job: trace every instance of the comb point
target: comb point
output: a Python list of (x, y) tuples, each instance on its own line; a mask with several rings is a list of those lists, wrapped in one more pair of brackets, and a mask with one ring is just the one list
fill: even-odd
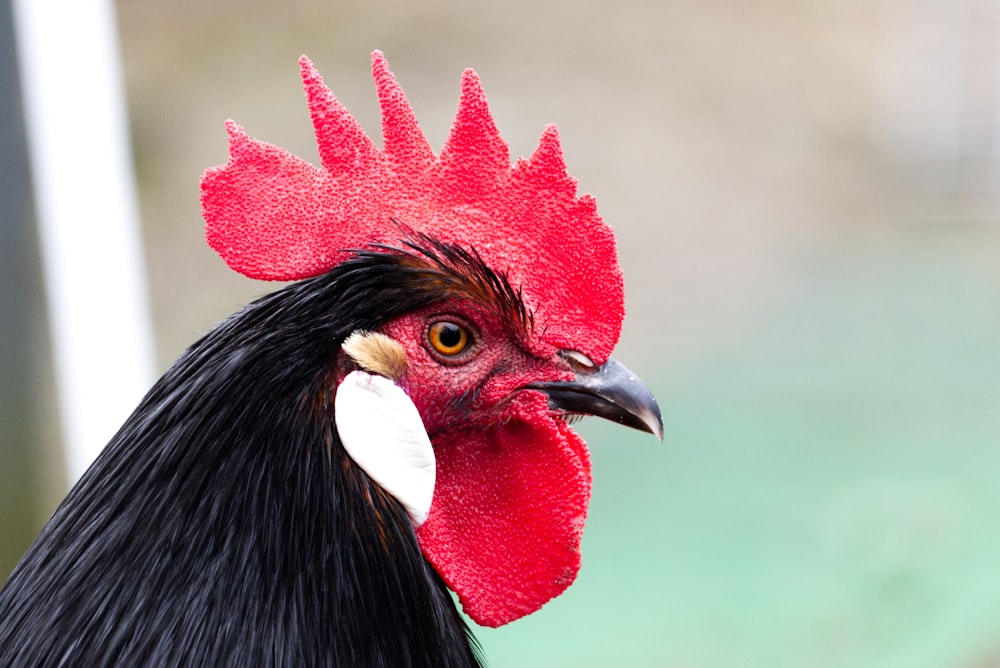
[(356, 174), (372, 167), (377, 159), (377, 150), (363, 129), (346, 108), (335, 97), (309, 59), (303, 56), (300, 60), (300, 72), (322, 164), (332, 176), (347, 173)]
[(563, 155), (559, 133), (555, 125), (551, 124), (546, 126), (535, 150), (529, 160), (529, 164), (535, 169), (546, 174), (550, 181), (573, 181), (567, 171), (565, 160)]
[(401, 87), (389, 67), (387, 61), (381, 51), (372, 52), (372, 75), (376, 85), (382, 116), (383, 153), (397, 168), (403, 168), (412, 178), (422, 173), (433, 163), (434, 154)]
[(456, 203), (479, 203), (491, 200), (500, 184), (505, 181), (510, 169), (509, 149), (498, 130), (489, 108), (486, 96), (477, 73), (471, 69), (466, 69), (463, 74), (458, 109), (451, 131), (439, 158), (441, 170), (437, 176), (442, 188), (442, 195)]
[(225, 122), (225, 126), (228, 136), (230, 155), (239, 146), (249, 140), (249, 137), (243, 128), (233, 120), (230, 119)]
[(305, 55), (301, 55), (298, 61), (300, 68), (300, 76), (305, 80), (309, 76), (314, 77), (319, 77), (318, 72), (310, 59)]

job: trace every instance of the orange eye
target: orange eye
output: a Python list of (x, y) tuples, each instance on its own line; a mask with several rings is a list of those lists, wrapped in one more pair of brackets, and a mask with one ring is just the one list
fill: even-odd
[(432, 349), (442, 355), (452, 357), (458, 355), (467, 350), (472, 340), (469, 330), (462, 325), (449, 321), (439, 321), (429, 326), (427, 337)]

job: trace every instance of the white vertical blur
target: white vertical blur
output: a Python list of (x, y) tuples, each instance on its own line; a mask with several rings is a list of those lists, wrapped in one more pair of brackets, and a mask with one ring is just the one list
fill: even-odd
[(68, 478), (71, 485), (87, 468), (151, 385), (154, 369), (152, 335), (117, 36), (111, 0), (13, 0), (13, 6), (35, 200), (55, 362)]
[(934, 187), (950, 190), (958, 185), (962, 146), (969, 50), (970, 4), (975, 0), (883, 0), (882, 30), (874, 93), (874, 139), (887, 153), (909, 166)]

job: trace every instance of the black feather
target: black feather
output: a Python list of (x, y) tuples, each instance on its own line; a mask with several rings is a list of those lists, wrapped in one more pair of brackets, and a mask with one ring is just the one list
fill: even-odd
[(356, 329), (372, 329), (407, 312), (431, 305), (462, 291), (471, 295), (487, 289), (512, 319), (530, 326), (530, 316), (504, 277), (491, 271), (475, 253), (423, 238), (400, 249), (380, 248), (360, 251), (324, 275), (296, 283), (250, 304), (192, 346), (154, 387), (58, 509), (0, 591), (0, 666), (194, 665), (199, 666), (479, 666), (478, 648), (439, 576), (422, 557), (406, 512), (345, 455), (333, 421), (333, 378), (342, 341)]

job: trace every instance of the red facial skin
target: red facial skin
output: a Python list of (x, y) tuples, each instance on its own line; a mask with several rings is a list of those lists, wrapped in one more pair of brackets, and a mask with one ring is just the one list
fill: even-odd
[[(520, 389), (532, 382), (570, 380), (574, 374), (553, 347), (527, 333), (516, 332), (485, 309), (470, 302), (452, 302), (411, 314), (386, 325), (384, 332), (405, 346), (409, 368), (400, 382), (418, 408), (434, 446), (437, 460), (437, 481), (429, 518), (417, 533), (424, 554), (459, 597), (467, 613), (483, 626), (499, 626), (534, 611), (570, 585), (579, 569), (579, 548), (591, 484), (589, 455), (583, 442), (562, 419), (550, 413), (545, 395), (537, 391)], [(471, 343), (463, 353), (449, 357), (435, 351), (427, 338), (430, 325), (443, 320), (463, 325), (472, 333)]]
[[(389, 324), (384, 332), (402, 344), (407, 354), (407, 373), (400, 382), (419, 410), (431, 439), (442, 433), (466, 430), (477, 430), (500, 421), (510, 408), (507, 404), (517, 390), (532, 382), (570, 380), (573, 376), (568, 364), (558, 357), (555, 350), (539, 341), (525, 341), (491, 313), (469, 301), (443, 304), (405, 316)], [(428, 328), (439, 321), (453, 322), (468, 329), (471, 335), (470, 344), (459, 354), (450, 357), (434, 350), (428, 339)], [(470, 391), (475, 393), (474, 400), (462, 400)]]

